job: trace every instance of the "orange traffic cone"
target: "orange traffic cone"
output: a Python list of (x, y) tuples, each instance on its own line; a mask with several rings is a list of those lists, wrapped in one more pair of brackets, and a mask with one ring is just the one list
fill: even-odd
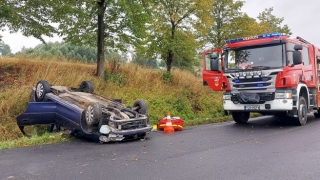
[(170, 134), (174, 133), (175, 130), (174, 129), (172, 126), (172, 123), (170, 114), (168, 111), (166, 121), (166, 125), (164, 129), (164, 133), (166, 134)]

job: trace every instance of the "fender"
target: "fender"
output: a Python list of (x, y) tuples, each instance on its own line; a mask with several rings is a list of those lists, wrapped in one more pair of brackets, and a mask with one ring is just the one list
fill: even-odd
[[(297, 102), (296, 107), (298, 107), (299, 106), (298, 101), (299, 103), (299, 98), (300, 92), (303, 86), (305, 89), (306, 87), (307, 93), (309, 95), (309, 90), (307, 86), (305, 85), (307, 84), (299, 83), (297, 87), (297, 96), (296, 94), (297, 98)], [(307, 95), (307, 99), (306, 99), (308, 103), (307, 104), (308, 109), (310, 107), (310, 103), (309, 96), (308, 97)]]

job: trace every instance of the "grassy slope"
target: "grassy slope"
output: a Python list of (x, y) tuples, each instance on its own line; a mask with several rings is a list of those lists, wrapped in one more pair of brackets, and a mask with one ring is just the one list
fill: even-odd
[[(164, 82), (161, 77), (161, 73), (157, 70), (144, 68), (130, 64), (122, 64), (119, 69), (120, 75), (114, 77), (109, 81), (98, 80), (94, 75), (96, 67), (97, 66), (72, 62), (64, 62), (52, 60), (43, 61), (20, 58), (2, 58), (0, 64), (0, 142), (17, 139), (22, 136), (16, 124), (15, 117), (24, 111), (29, 100), (29, 95), (33, 86), (41, 79), (47, 80), (51, 84), (77, 87), (84, 80), (89, 80), (93, 82), (96, 94), (97, 93), (110, 98), (122, 99), (123, 103), (130, 106), (137, 99), (144, 99), (148, 105), (151, 122), (156, 125), (157, 121), (166, 115), (166, 112), (170, 112), (172, 116), (178, 116), (183, 118), (186, 125), (193, 125), (216, 122), (220, 122), (230, 118), (222, 118), (223, 112), (221, 94), (215, 93), (208, 87), (202, 86), (202, 79), (188, 72), (177, 70), (172, 71), (173, 77), (173, 81), (169, 83)], [(110, 73), (111, 69), (109, 64), (105, 67)]]

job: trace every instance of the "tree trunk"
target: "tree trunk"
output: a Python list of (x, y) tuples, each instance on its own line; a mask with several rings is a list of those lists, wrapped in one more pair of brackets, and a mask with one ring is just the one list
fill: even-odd
[[(172, 62), (173, 62), (174, 53), (171, 48), (170, 50), (169, 48), (166, 60), (167, 70), (168, 73), (170, 73), (171, 69)], [(176, 26), (174, 21), (172, 19), (171, 21), (171, 41), (174, 42), (175, 38), (175, 28)]]
[(173, 54), (172, 50), (169, 50), (168, 52), (167, 61), (166, 59), (167, 68), (167, 72), (171, 73), (170, 72), (171, 70), (171, 66), (173, 61), (174, 52)]
[(104, 34), (105, 27), (104, 20), (104, 16), (106, 7), (105, 4), (105, 0), (101, 0), (101, 1), (97, 3), (98, 7), (98, 20), (97, 43), (97, 67), (96, 76), (97, 76), (101, 79), (105, 78), (104, 77), (105, 63), (105, 59), (104, 55), (105, 53)]

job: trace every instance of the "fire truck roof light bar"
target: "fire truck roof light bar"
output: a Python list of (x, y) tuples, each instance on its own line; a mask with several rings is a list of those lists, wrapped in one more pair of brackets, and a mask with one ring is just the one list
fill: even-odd
[(288, 35), (284, 33), (274, 32), (275, 33), (270, 33), (264, 34), (253, 36), (246, 37), (233, 39), (227, 40), (226, 39), (226, 43), (233, 43), (243, 41), (255, 39), (260, 39), (274, 37), (284, 36)]
[(312, 44), (310, 43), (304, 39), (299, 36), (297, 36), (297, 39), (302, 42), (308, 44)]

